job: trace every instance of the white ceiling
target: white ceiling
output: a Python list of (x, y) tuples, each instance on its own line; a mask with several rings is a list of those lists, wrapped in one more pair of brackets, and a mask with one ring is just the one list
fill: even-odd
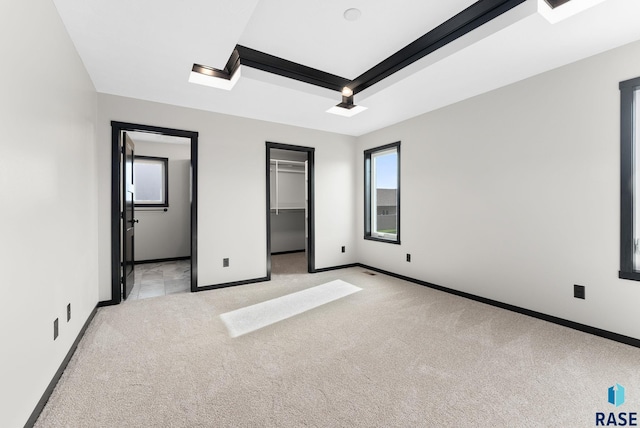
[[(170, 0), (137, 0), (133, 2), (115, 2), (107, 0), (53, 0), (98, 92), (123, 96), (351, 135), (360, 135), (627, 43), (640, 39), (640, 0), (605, 0), (587, 10), (552, 25), (538, 11), (539, 7), (547, 7), (543, 0), (530, 0), (357, 95), (354, 102), (369, 109), (349, 119), (324, 112), (341, 100), (339, 93), (242, 66), (242, 77), (232, 91), (211, 88), (187, 82), (193, 62), (223, 69), (236, 43), (311, 67), (352, 79), (471, 4), (473, 0), (395, 0), (328, 0), (313, 2), (294, 0), (192, 0), (185, 2)], [(342, 13), (353, 6), (363, 11), (360, 19), (354, 22), (346, 21)], [(598, 3), (593, 0), (571, 0), (567, 5)]]
[[(405, 0), (383, 1), (373, 0), (330, 0), (316, 1), (284, 0), (260, 0), (240, 39), (239, 44), (352, 80), (448, 19), (473, 4), (477, 0), (449, 0), (445, 1)], [(347, 8), (357, 8), (363, 13), (355, 23), (344, 19), (343, 14)]]

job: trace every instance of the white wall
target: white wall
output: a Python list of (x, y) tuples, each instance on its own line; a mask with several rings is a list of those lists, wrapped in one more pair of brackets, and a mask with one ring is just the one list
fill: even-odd
[(135, 216), (139, 221), (135, 227), (135, 260), (140, 261), (190, 256), (190, 144), (155, 143), (143, 141), (135, 141), (135, 154), (141, 156), (168, 157), (169, 198), (169, 206), (166, 212), (161, 208), (144, 208), (136, 207)]
[[(97, 164), (95, 144), (97, 98), (94, 88), (51, 0), (35, 0), (30, 2), (6, 1), (0, 2), (0, 51), (3, 57), (0, 72), (0, 118), (2, 133), (0, 148), (0, 198), (3, 208), (0, 212), (0, 269), (2, 273), (2, 310), (0, 314), (0, 361), (0, 427), (16, 427), (24, 425), (98, 301), (97, 236)], [(59, 317), (59, 338), (53, 341), (53, 320)], [(72, 320), (66, 323), (66, 306), (72, 304)]]
[[(635, 43), (360, 137), (358, 143), (358, 189), (362, 188), (363, 149), (401, 140), (401, 246), (358, 239), (358, 258), (363, 263), (444, 286), (640, 339), (640, 283), (618, 279), (619, 259), (619, 82), (640, 75), (640, 43)], [(586, 301), (573, 298), (573, 284), (586, 285)], [(358, 231), (363, 229), (362, 192), (358, 192)], [(412, 263), (405, 262), (405, 253), (412, 253)]]
[[(323, 268), (355, 262), (355, 204), (356, 194), (354, 162), (355, 158), (355, 138), (346, 136), (144, 101), (103, 94), (98, 94), (98, 127), (100, 170), (99, 192), (100, 280), (100, 300), (111, 299), (110, 255), (110, 145), (112, 120), (180, 129), (199, 132), (198, 221), (198, 285), (203, 286), (264, 277), (266, 273), (266, 180), (265, 172), (266, 141), (315, 147), (316, 187), (316, 268)], [(230, 258), (230, 267), (222, 268), (222, 258)], [(340, 253), (343, 245), (347, 246), (347, 253)]]

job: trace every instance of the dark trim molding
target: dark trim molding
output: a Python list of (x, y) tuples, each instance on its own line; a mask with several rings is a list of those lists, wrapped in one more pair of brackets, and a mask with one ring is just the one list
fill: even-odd
[(120, 185), (121, 163), (120, 135), (122, 130), (112, 122), (112, 141), (111, 182), (111, 294), (111, 299), (108, 304), (118, 304), (121, 300), (121, 235), (121, 204)]
[(266, 141), (266, 146), (266, 213), (266, 240), (267, 244), (266, 253), (267, 257), (266, 264), (267, 268), (266, 277), (269, 281), (271, 277), (271, 233), (270, 180), (270, 169), (271, 149), (276, 149), (302, 152), (306, 152), (307, 156), (307, 175), (308, 179), (307, 184), (307, 193), (308, 197), (307, 204), (307, 250), (308, 272), (312, 273), (316, 272), (315, 267), (315, 156), (315, 148), (302, 146), (270, 142)]
[(246, 280), (237, 281), (224, 283), (198, 287), (193, 291), (197, 292), (217, 289), (238, 286), (243, 285), (247, 285), (262, 282), (269, 281), (271, 277), (261, 277), (263, 278), (258, 278)]
[(98, 305), (92, 311), (81, 329), (72, 345), (43, 394), (24, 426), (29, 428), (34, 426), (37, 420), (49, 399), (68, 364), (75, 352), (79, 343), (97, 312)]
[(156, 259), (152, 259), (135, 261), (134, 264), (140, 264), (159, 263), (166, 262), (179, 261), (188, 260), (192, 257), (188, 256), (182, 256), (180, 257), (164, 258)]
[(627, 272), (619, 271), (619, 273), (618, 277), (621, 279), (626, 279), (631, 280), (640, 281), (640, 272)]
[[(364, 224), (364, 239), (374, 241), (401, 245), (401, 229), (400, 225), (401, 217), (401, 141), (396, 142), (373, 148), (364, 150)], [(391, 148), (395, 148), (397, 152), (397, 200), (396, 215), (397, 231), (395, 240), (389, 240), (377, 237), (372, 235), (371, 224), (372, 220), (371, 207), (371, 156), (377, 152), (383, 151)]]
[(199, 164), (198, 151), (198, 132), (191, 132), (191, 160), (191, 210), (190, 214), (191, 250), (190, 258), (191, 260), (190, 270), (191, 268), (191, 291), (196, 291), (198, 284), (198, 199), (198, 168)]
[(363, 239), (370, 241), (382, 242), (391, 244), (400, 245), (401, 245), (401, 242), (400, 241), (390, 240), (385, 239), (367, 235), (364, 235)]
[(357, 263), (352, 263), (350, 264), (349, 264), (334, 266), (316, 269), (317, 270), (313, 273), (319, 273), (337, 270), (355, 267), (357, 267), (360, 265)]
[(640, 273), (634, 269), (635, 238), (636, 234), (634, 223), (634, 205), (639, 201), (633, 201), (636, 193), (634, 175), (638, 171), (634, 171), (635, 147), (634, 135), (638, 126), (635, 122), (635, 91), (640, 90), (640, 78), (636, 78), (625, 81), (619, 83), (620, 96), (620, 219), (620, 265), (619, 278), (633, 280), (640, 280)]
[(139, 131), (181, 137), (190, 139), (191, 153), (191, 262), (191, 291), (196, 291), (197, 285), (197, 215), (198, 193), (198, 132), (115, 121), (111, 121), (112, 133), (112, 152), (111, 169), (112, 173), (111, 182), (112, 187), (111, 196), (111, 286), (112, 296), (110, 301), (103, 301), (98, 304), (104, 306), (119, 304), (121, 300), (120, 250), (121, 246), (120, 231), (121, 213), (120, 200), (120, 136), (123, 131)]
[[(266, 277), (244, 280), (231, 282), (212, 285), (198, 287), (195, 291), (197, 292), (237, 286), (246, 285), (257, 283), (270, 281), (272, 278), (264, 276)], [(311, 273), (318, 273), (348, 268), (360, 266), (357, 262), (352, 264), (348, 264), (317, 269)]]
[(269, 142), (266, 143), (265, 158), (265, 166), (266, 206), (266, 277), (268, 281), (271, 279), (271, 272), (272, 268), (271, 257), (271, 184), (270, 161), (271, 157), (270, 152), (271, 148)]
[(451, 294), (469, 299), (493, 306), (529, 316), (566, 327), (632, 346), (640, 348), (640, 339), (634, 338), (605, 330), (572, 321), (524, 308), (483, 297), (431, 283), (359, 263), (358, 262), (357, 266), (380, 273)]
[(307, 250), (302, 249), (300, 250), (294, 250), (278, 252), (272, 252), (271, 255), (282, 255), (298, 253), (303, 253)]

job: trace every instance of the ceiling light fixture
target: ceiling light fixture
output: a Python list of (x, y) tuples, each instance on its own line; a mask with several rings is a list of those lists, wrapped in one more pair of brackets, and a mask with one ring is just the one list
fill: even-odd
[(351, 117), (367, 109), (367, 107), (359, 106), (355, 105), (353, 99), (354, 94), (351, 88), (344, 87), (342, 91), (342, 102), (337, 105), (330, 108), (325, 112), (339, 115), (345, 117)]
[(188, 80), (189, 82), (212, 87), (219, 89), (230, 90), (235, 86), (241, 75), (241, 66), (238, 64), (232, 74), (225, 71), (197, 64), (194, 64)]
[(361, 11), (359, 9), (355, 8), (350, 8), (346, 10), (345, 11), (343, 15), (346, 20), (351, 21), (355, 21), (359, 19), (361, 15)]

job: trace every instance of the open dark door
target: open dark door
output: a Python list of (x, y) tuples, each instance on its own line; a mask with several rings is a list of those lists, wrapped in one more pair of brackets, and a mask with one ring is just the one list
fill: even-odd
[(137, 221), (134, 216), (134, 199), (133, 168), (135, 145), (126, 132), (123, 135), (123, 165), (122, 172), (123, 212), (122, 217), (123, 221), (122, 230), (123, 234), (122, 241), (122, 289), (123, 299), (127, 299), (134, 285), (134, 238), (135, 224)]

